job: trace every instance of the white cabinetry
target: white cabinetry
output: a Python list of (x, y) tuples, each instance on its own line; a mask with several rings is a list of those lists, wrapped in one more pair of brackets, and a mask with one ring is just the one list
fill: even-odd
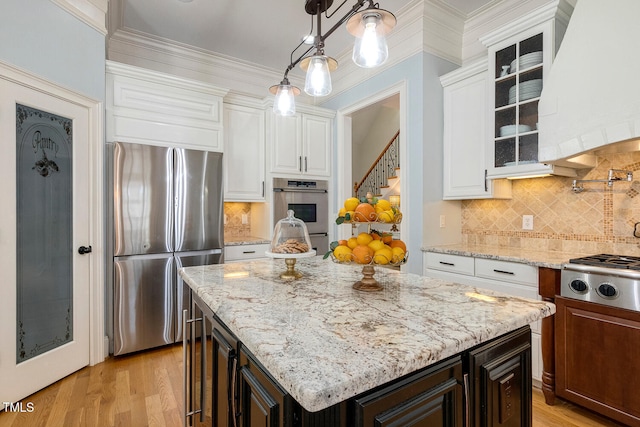
[(106, 133), (107, 141), (114, 141), (161, 145), (169, 145), (211, 151), (223, 151), (222, 100), (227, 91), (212, 86), (208, 84), (177, 77), (133, 66), (107, 61), (106, 66)]
[[(539, 300), (538, 287), (538, 267), (520, 263), (458, 255), (429, 252), (425, 252), (424, 259), (425, 270), (423, 275), (445, 280), (491, 290), (515, 296)], [(542, 382), (542, 375), (541, 325), (539, 321), (531, 324), (532, 336), (532, 379)]]
[(443, 199), (447, 200), (456, 199), (511, 198), (511, 183), (506, 180), (487, 180), (487, 169), (485, 164), (487, 144), (486, 139), (489, 117), (487, 113), (488, 93), (488, 63), (485, 59), (440, 77), (444, 90), (444, 107), (443, 186)]
[(253, 107), (224, 103), (224, 129), (225, 133), (224, 154), (224, 201), (265, 201), (265, 112), (262, 106)]
[(270, 112), (270, 141), (271, 151), (270, 169), (272, 173), (294, 176), (307, 175), (318, 177), (329, 177), (331, 173), (331, 158), (332, 126), (333, 112), (329, 115), (321, 115), (309, 113), (298, 113), (293, 116), (280, 116)]
[(570, 9), (562, 9), (566, 2), (561, 0), (537, 10), (528, 16), (501, 29), (485, 36), (480, 39), (488, 48), (490, 90), (488, 107), (491, 114), (488, 130), (489, 152), (488, 177), (493, 178), (533, 176), (548, 174), (575, 176), (575, 170), (538, 163), (538, 101), (557, 49), (566, 29)]
[(270, 248), (270, 244), (248, 244), (246, 245), (241, 245), (225, 246), (224, 251), (224, 259), (225, 263), (230, 262), (253, 260), (262, 258), (266, 258), (265, 252)]

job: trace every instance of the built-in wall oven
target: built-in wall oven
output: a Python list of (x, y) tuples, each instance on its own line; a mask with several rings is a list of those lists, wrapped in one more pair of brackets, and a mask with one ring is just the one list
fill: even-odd
[(304, 221), (307, 227), (313, 248), (320, 255), (326, 253), (329, 247), (328, 236), (329, 219), (328, 210), (328, 181), (316, 180), (302, 180), (282, 178), (274, 178), (273, 185), (274, 197), (273, 201), (274, 223), (286, 217), (288, 210), (293, 210), (296, 218)]

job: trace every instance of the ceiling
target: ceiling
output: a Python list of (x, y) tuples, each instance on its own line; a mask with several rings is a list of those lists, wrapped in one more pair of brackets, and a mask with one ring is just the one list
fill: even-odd
[[(291, 53), (305, 35), (309, 34), (313, 19), (315, 33), (315, 17), (306, 13), (304, 8), (305, 0), (270, 0), (266, 2), (251, 0), (119, 0), (121, 15), (119, 21), (122, 29), (151, 36), (242, 61), (263, 66), (274, 70), (283, 71), (291, 61)], [(352, 46), (352, 38), (341, 25), (326, 41), (325, 54), (338, 58)], [(444, 3), (467, 15), (489, 3), (501, 0), (428, 0), (434, 3)], [(419, 0), (378, 0), (380, 7), (398, 15), (405, 8)], [(322, 34), (326, 32), (355, 2), (347, 1), (332, 19), (322, 18)], [(329, 11), (334, 12), (343, 0), (336, 0)], [(292, 59), (297, 59), (304, 51), (304, 47), (297, 51)]]

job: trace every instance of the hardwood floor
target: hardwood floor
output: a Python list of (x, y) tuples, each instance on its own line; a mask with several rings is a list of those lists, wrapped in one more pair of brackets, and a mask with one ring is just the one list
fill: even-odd
[[(105, 426), (158, 426), (177, 427), (182, 425), (183, 404), (182, 399), (182, 346), (175, 345), (121, 357), (112, 357), (98, 365), (85, 368), (24, 399), (23, 409), (30, 401), (33, 405), (33, 412), (0, 412), (0, 427), (13, 427), (78, 426), (82, 427)], [(558, 400), (555, 406), (546, 406), (541, 392), (534, 388), (533, 399), (533, 427), (612, 427), (620, 425), (566, 402)]]

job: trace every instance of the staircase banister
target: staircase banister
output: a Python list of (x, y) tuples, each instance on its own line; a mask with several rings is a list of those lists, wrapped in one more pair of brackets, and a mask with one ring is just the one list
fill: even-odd
[(383, 158), (385, 154), (397, 139), (400, 132), (399, 129), (386, 145), (384, 149), (381, 152), (365, 174), (362, 180), (358, 183), (354, 183), (354, 194), (356, 194), (365, 181), (375, 168), (379, 161)]

